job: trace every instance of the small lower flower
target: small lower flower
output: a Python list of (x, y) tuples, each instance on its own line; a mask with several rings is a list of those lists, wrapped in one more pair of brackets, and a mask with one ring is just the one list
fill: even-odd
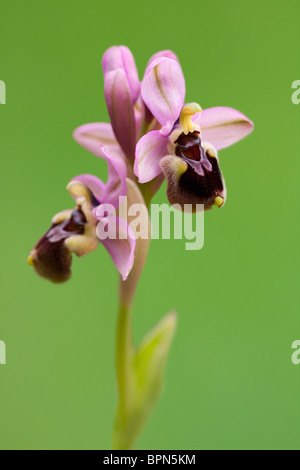
[[(74, 253), (78, 256), (82, 256), (96, 249), (98, 245), (98, 240), (96, 234), (96, 229), (97, 219), (93, 216), (92, 211), (94, 206), (100, 204), (95, 199), (91, 192), (84, 186), (78, 187), (83, 195), (78, 199), (75, 209), (65, 210), (55, 215), (52, 219), (52, 223), (50, 228), (37, 243), (28, 258), (28, 263), (33, 266), (37, 274), (55, 283), (60, 283), (69, 279), (71, 275), (72, 254)], [(74, 184), (68, 186), (70, 191), (74, 191)]]
[(116, 218), (115, 212), (109, 215), (98, 209), (107, 206), (117, 209), (119, 201), (119, 196), (124, 196), (127, 190), (126, 181), (126, 171), (122, 166), (126, 164), (121, 159), (121, 167), (119, 161), (113, 159), (113, 152), (106, 149), (106, 153), (110, 152), (112, 157), (109, 163), (109, 177), (106, 185), (95, 176), (86, 174), (78, 176), (72, 179), (67, 188), (76, 203), (76, 208), (62, 211), (53, 217), (51, 227), (37, 243), (28, 258), (28, 263), (33, 266), (37, 274), (55, 283), (59, 283), (69, 280), (71, 273), (72, 253), (80, 257), (96, 249), (99, 243), (103, 244), (111, 256), (124, 281), (126, 280), (134, 262), (135, 241), (126, 222), (118, 218), (118, 225), (122, 231), (122, 236), (118, 236), (102, 240), (97, 237), (97, 228), (98, 224), (104, 225), (108, 222), (110, 217)]

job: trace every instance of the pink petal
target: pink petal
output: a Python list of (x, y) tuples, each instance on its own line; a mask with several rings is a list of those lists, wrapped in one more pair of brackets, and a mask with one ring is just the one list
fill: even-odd
[(135, 104), (134, 111), (135, 120), (136, 132), (136, 142), (141, 134), (143, 122), (145, 118), (145, 107), (141, 97), (140, 95), (139, 97)]
[(171, 59), (178, 61), (178, 59), (176, 55), (170, 50), (164, 50), (158, 52), (151, 57), (147, 65), (146, 69), (148, 68), (151, 63), (155, 60), (163, 57)]
[(169, 121), (175, 122), (178, 117), (181, 109), (184, 103), (185, 91), (185, 82), (181, 67), (177, 60), (162, 57), (154, 60), (146, 70), (142, 83), (141, 92), (143, 100), (156, 119), (163, 125), (164, 125)]
[(108, 145), (112, 147), (119, 147), (112, 129), (111, 125), (107, 123), (89, 123), (81, 126), (75, 129), (73, 133), (73, 137), (76, 142), (87, 150), (91, 153), (99, 157), (103, 158), (103, 154), (101, 150), (101, 146)]
[(104, 88), (106, 102), (113, 130), (116, 137), (120, 145), (126, 156), (130, 159), (134, 159), (136, 131), (135, 122), (134, 109), (130, 91), (125, 72), (121, 68), (110, 72), (105, 75)]
[(159, 165), (159, 160), (163, 157), (168, 153), (167, 149), (168, 139), (160, 134), (160, 131), (151, 131), (143, 136), (138, 142), (136, 148), (136, 156), (135, 160), (134, 171), (140, 183), (144, 183), (150, 181), (161, 173), (161, 169)]
[[(84, 174), (73, 177), (71, 181), (76, 181), (80, 182), (89, 188), (90, 190), (97, 199), (99, 203), (103, 201), (104, 196), (106, 192), (106, 186), (100, 179), (93, 175), (89, 174)], [(72, 196), (76, 201), (76, 197), (72, 195)]]
[(107, 146), (105, 146), (101, 149), (108, 164), (108, 180), (105, 187), (105, 192), (103, 195), (103, 201), (101, 202), (112, 204), (116, 209), (119, 205), (119, 196), (125, 196), (127, 192), (127, 183), (126, 185), (127, 170), (126, 165), (123, 154), (115, 148)]
[(105, 226), (106, 224), (115, 223), (117, 228), (116, 235), (117, 235), (116, 239), (108, 238), (100, 241), (105, 247), (109, 253), (115, 265), (122, 277), (123, 281), (126, 280), (132, 268), (134, 261), (134, 254), (136, 242), (133, 232), (124, 220), (114, 215), (109, 215), (102, 220), (100, 220), (98, 224)]
[(226, 107), (212, 107), (205, 110), (201, 113), (197, 115), (195, 121), (200, 125), (201, 131), (201, 139), (210, 143), (218, 150), (229, 146), (246, 137), (253, 129), (253, 123), (244, 115), (240, 112), (232, 108)]
[(129, 49), (125, 46), (113, 46), (108, 49), (104, 54), (102, 61), (102, 65), (104, 76), (108, 73), (114, 70), (121, 69), (124, 71), (127, 79), (131, 94), (131, 97), (134, 103), (136, 101), (139, 95), (140, 91), (140, 84), (137, 70), (133, 55)]

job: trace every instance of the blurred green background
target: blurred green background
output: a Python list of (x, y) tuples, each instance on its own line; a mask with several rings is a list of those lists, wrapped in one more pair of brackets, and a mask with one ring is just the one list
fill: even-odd
[[(7, 343), (7, 364), (0, 366), (0, 448), (5, 449), (109, 449), (116, 398), (114, 363), (114, 341), (117, 301), (117, 273), (103, 247), (82, 259), (74, 259), (72, 280), (63, 285), (53, 285), (37, 277), (26, 263), (27, 253), (49, 226), (50, 218), (57, 212), (73, 205), (64, 187), (73, 175), (90, 172), (106, 178), (106, 164), (78, 146), (72, 139), (72, 130), (83, 123), (108, 120), (104, 99), (101, 57), (106, 48), (114, 44), (126, 44), (133, 51), (141, 77), (151, 54), (169, 47), (179, 56), (186, 77), (187, 101), (197, 101), (204, 107), (223, 105), (239, 109), (255, 121), (255, 132), (245, 140), (220, 153), (221, 166), (227, 183), (228, 197), (225, 208), (207, 213), (205, 217), (205, 246), (200, 252), (184, 251), (184, 241), (156, 240), (152, 242), (149, 258), (139, 286), (134, 309), (134, 333), (136, 343), (165, 314), (174, 308), (178, 311), (179, 323), (168, 365), (165, 391), (137, 445), (140, 449), (300, 449), (300, 367), (291, 363), (291, 343), (300, 337), (299, 292), (299, 139), (300, 107), (291, 103), (292, 81), (300, 79), (299, 48), (299, 1), (290, 0), (280, 3), (272, 0), (241, 2), (236, 0), (147, 2), (53, 1), (22, 1), (2, 2), (0, 22), (0, 77), (7, 85), (7, 104), (0, 107), (1, 191), (2, 208), (1, 251), (1, 296), (0, 339)], [(166, 201), (164, 185), (155, 198), (156, 203)]]

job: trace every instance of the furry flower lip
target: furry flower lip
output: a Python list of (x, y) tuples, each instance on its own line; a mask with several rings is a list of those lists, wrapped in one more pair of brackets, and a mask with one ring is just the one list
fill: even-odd
[(71, 273), (72, 253), (76, 253), (78, 256), (83, 255), (97, 248), (98, 244), (97, 238), (92, 236), (93, 231), (87, 236), (89, 225), (95, 226), (97, 219), (92, 220), (91, 215), (91, 205), (85, 203), (81, 204), (79, 203), (74, 210), (66, 210), (53, 217), (51, 227), (37, 243), (28, 258), (28, 263), (33, 266), (39, 275), (55, 283), (60, 283), (70, 279)]
[(212, 145), (201, 141), (200, 132), (200, 126), (192, 121), (192, 115), (202, 111), (201, 107), (196, 103), (191, 103), (184, 106), (181, 111), (180, 116), (174, 125), (169, 137), (168, 150), (170, 154), (175, 156), (167, 156), (162, 158), (159, 165), (168, 181), (167, 193), (169, 201), (173, 204), (180, 204), (183, 206), (188, 203), (192, 205), (192, 210), (195, 210), (197, 204), (204, 204), (204, 210), (210, 209), (214, 205), (221, 207), (225, 201), (225, 184), (218, 164), (217, 153)]
[(192, 204), (194, 211), (197, 203), (204, 204), (204, 210), (209, 209), (213, 206), (221, 207), (224, 203), (226, 198), (225, 184), (219, 166), (217, 151), (235, 143), (248, 135), (253, 129), (253, 123), (240, 112), (231, 108), (223, 107), (210, 108), (202, 111), (201, 107), (196, 103), (184, 104), (185, 92), (185, 80), (178, 60), (167, 57), (160, 57), (150, 63), (145, 73), (141, 86), (141, 97), (157, 122), (157, 127), (141, 137), (136, 147), (134, 171), (140, 183), (147, 183), (162, 173), (167, 180), (167, 196), (171, 204)]
[[(124, 162), (112, 159), (109, 162), (109, 177), (106, 184), (96, 177), (88, 174), (80, 175), (72, 179), (67, 188), (76, 203), (75, 209), (67, 209), (55, 215), (52, 219), (52, 223), (50, 228), (37, 243), (27, 259), (28, 262), (40, 276), (56, 283), (67, 281), (71, 275), (72, 253), (80, 257), (95, 250), (101, 242), (109, 253), (123, 280), (127, 278), (132, 267), (134, 259), (135, 241), (134, 237), (128, 235), (125, 240), (120, 238), (101, 240), (97, 237), (97, 228), (98, 224), (106, 225), (109, 221), (110, 215), (100, 215), (99, 206), (111, 205), (117, 209), (120, 196), (124, 196), (127, 192), (126, 181), (126, 171)], [(123, 231), (128, 234), (129, 228), (127, 223), (120, 219), (119, 224)], [(107, 154), (114, 155), (108, 151)]]

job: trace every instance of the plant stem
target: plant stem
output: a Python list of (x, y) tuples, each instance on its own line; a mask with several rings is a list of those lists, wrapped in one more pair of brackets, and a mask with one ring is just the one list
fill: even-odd
[(119, 399), (119, 405), (125, 420), (129, 413), (130, 413), (133, 383), (132, 382), (132, 361), (134, 353), (134, 349), (132, 336), (131, 317), (131, 308), (120, 304), (117, 318), (116, 339), (116, 370)]
[[(132, 445), (132, 440), (128, 429), (134, 405), (134, 396), (135, 378), (133, 365), (135, 350), (133, 342), (132, 327), (132, 318), (131, 314), (136, 288), (147, 257), (149, 245), (149, 238), (147, 239), (140, 239), (136, 240), (135, 257), (133, 268), (126, 281), (120, 280), (119, 293), (119, 306), (116, 331), (116, 346), (115, 350), (116, 358), (116, 371), (118, 391), (118, 403), (114, 426), (113, 441), (112, 445), (114, 450), (124, 450), (129, 449)], [(127, 189), (128, 205), (135, 203), (145, 204), (144, 198), (136, 184), (132, 180), (127, 180)], [(148, 216), (147, 212), (147, 221), (149, 221)]]

